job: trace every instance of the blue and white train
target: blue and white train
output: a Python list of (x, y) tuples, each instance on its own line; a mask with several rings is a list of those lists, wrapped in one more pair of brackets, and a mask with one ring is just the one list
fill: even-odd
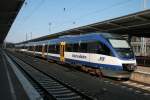
[(25, 52), (31, 53), (36, 56), (40, 56), (45, 58), (49, 60), (53, 60), (58, 61), (64, 63), (73, 64), (79, 66), (84, 70), (86, 71), (93, 72), (98, 75), (102, 74), (102, 75), (110, 77), (125, 78), (129, 78), (131, 73), (136, 67), (136, 60), (133, 52), (131, 47), (127, 41), (119, 35), (114, 34), (110, 33), (89, 33), (91, 34), (77, 35), (72, 35), (62, 36), (57, 38), (44, 41), (32, 42), (28, 42), (30, 43), (16, 45), (16, 46), (20, 51)]

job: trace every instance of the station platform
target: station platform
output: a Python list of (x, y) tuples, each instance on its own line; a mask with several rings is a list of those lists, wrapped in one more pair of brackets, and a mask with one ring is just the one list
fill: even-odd
[(150, 85), (150, 67), (138, 66), (137, 67), (137, 68), (132, 74), (130, 78), (131, 80), (143, 83)]
[(0, 50), (0, 99), (3, 100), (28, 100), (28, 97), (25, 92), (23, 88), (22, 87), (22, 86), (16, 77), (16, 76), (12, 70), (7, 62), (7, 61), (1, 49)]
[(43, 100), (41, 96), (33, 86), (29, 80), (27, 80), (23, 74), (12, 61), (8, 56), (5, 51), (0, 48), (0, 100)]

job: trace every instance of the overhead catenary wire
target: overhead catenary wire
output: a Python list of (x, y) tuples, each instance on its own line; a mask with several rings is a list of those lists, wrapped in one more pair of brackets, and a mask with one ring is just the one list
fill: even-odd
[(40, 0), (40, 2), (35, 6), (31, 12), (26, 18), (25, 20), (24, 18), (24, 22), (25, 22), (31, 18), (34, 14), (35, 13), (41, 8), (45, 1), (46, 0)]
[[(23, 19), (21, 23), (18, 23), (19, 27), (20, 30), (26, 22), (42, 7), (43, 3), (44, 5), (45, 0), (39, 0), (39, 2), (35, 1), (38, 3), (34, 3), (30, 1), (32, 0), (25, 0), (24, 7), (24, 11), (28, 9), (29, 6), (28, 6), (30, 3), (30, 7), (34, 7), (32, 9), (34, 10), (30, 11), (30, 12), (27, 16), (23, 17), (25, 16), (22, 16)], [(11, 31), (13, 31), (12, 28)], [(25, 33), (25, 35), (26, 35), (26, 34)]]
[[(97, 13), (101, 13), (107, 10), (110, 10), (111, 9), (125, 4), (131, 2), (131, 0), (125, 0), (127, 1), (123, 1), (113, 4), (109, 7), (107, 7), (97, 10), (84, 14), (78, 17), (73, 20), (69, 20), (62, 23), (64, 24), (59, 25), (61, 26), (65, 25), (67, 23), (76, 24), (77, 22), (78, 21), (83, 19), (84, 18), (86, 17), (84, 16), (88, 17), (86, 16), (90, 16)], [(67, 13), (67, 10), (66, 11)]]

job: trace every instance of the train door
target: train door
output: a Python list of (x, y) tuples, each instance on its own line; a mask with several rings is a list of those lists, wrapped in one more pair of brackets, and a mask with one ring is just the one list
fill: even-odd
[(65, 42), (61, 42), (60, 45), (60, 61), (63, 62), (65, 61), (64, 55), (65, 49)]
[(43, 43), (42, 48), (42, 57), (44, 58), (45, 57), (44, 52), (45, 54), (45, 45)]

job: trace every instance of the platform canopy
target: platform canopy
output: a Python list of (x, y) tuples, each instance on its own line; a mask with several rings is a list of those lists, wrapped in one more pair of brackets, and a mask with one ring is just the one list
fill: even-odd
[(143, 37), (150, 37), (150, 9), (147, 10), (135, 13), (120, 17), (104, 21), (95, 23), (93, 24), (88, 25), (79, 27), (64, 31), (53, 34), (52, 34), (38, 38), (29, 41), (37, 41), (44, 40), (52, 38), (55, 38), (59, 36), (66, 35), (67, 35), (84, 34), (92, 32), (102, 32), (117, 33), (121, 35), (127, 35)]
[(22, 5), (24, 1), (25, 0), (0, 0), (0, 43), (2, 43), (7, 35), (9, 30), (10, 30), (10, 28), (14, 21)]

